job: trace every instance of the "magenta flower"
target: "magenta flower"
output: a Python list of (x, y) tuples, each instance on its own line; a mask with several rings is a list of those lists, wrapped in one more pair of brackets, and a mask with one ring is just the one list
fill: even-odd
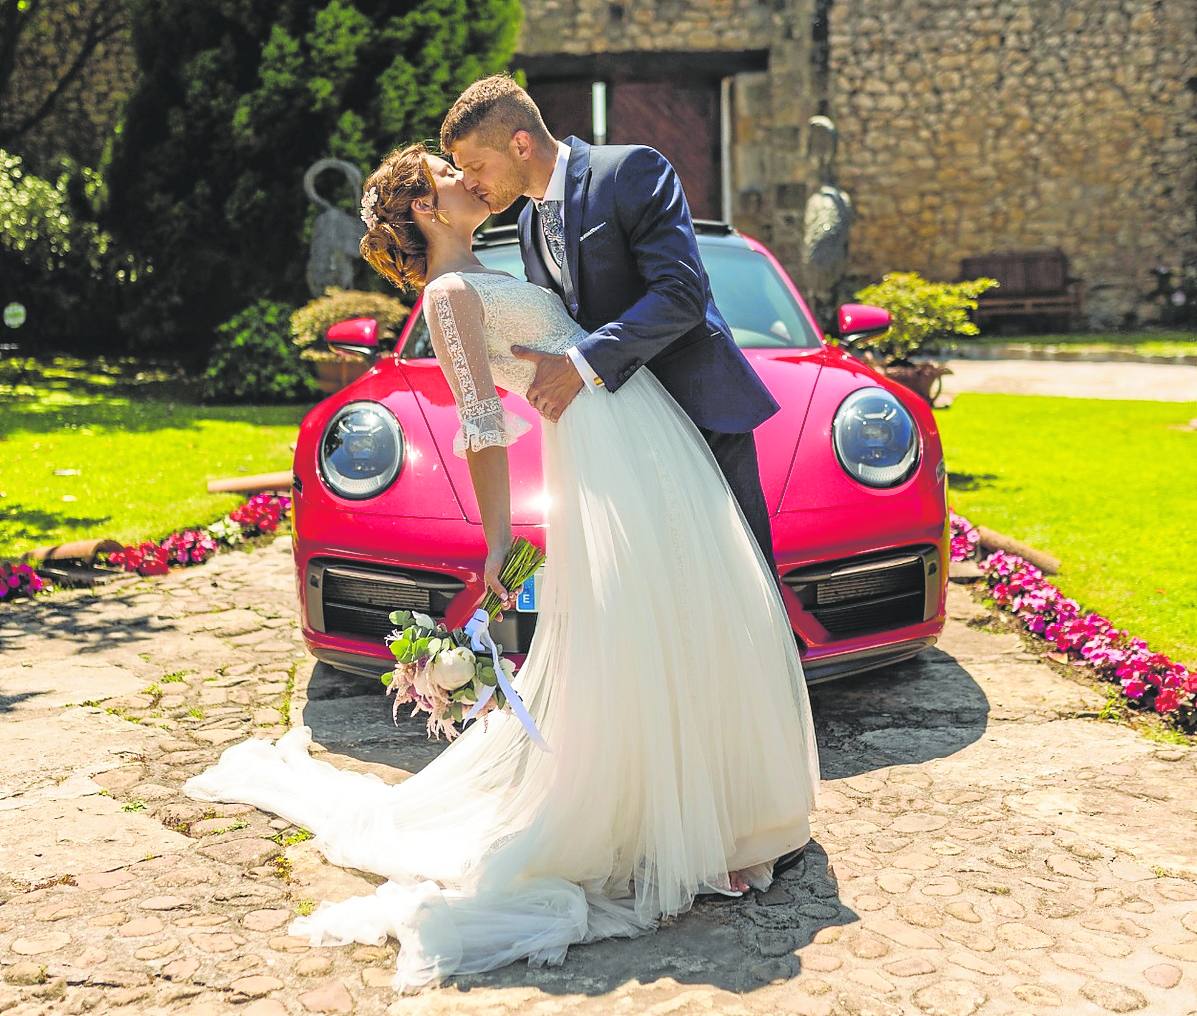
[(1124, 692), (1129, 698), (1138, 699), (1142, 697), (1146, 690), (1146, 686), (1142, 680), (1136, 677), (1122, 679), (1121, 685)]

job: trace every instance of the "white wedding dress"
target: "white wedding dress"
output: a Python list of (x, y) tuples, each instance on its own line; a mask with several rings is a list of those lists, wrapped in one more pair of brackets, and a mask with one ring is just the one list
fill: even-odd
[[(317, 945), (400, 941), (394, 987), (408, 991), (455, 974), (490, 970), (524, 957), (533, 964), (562, 962), (570, 944), (651, 931), (660, 917), (686, 911), (700, 891), (729, 891), (728, 871), (740, 869), (758, 889), (769, 886), (774, 858), (807, 842), (819, 778), (818, 754), (802, 668), (777, 588), (738, 505), (698, 429), (650, 371), (640, 368), (614, 393), (581, 391), (557, 422), (542, 426), (547, 510), (547, 557), (536, 632), (514, 684), (552, 751), (542, 752), (508, 710), (472, 724), (425, 768), (396, 786), (310, 757), (310, 729), (297, 727), (274, 743), (254, 738), (226, 749), (218, 763), (185, 783), (185, 792), (200, 800), (249, 803), (306, 827), (329, 862), (379, 874), (388, 880), (371, 895), (323, 904), (289, 928)], [(425, 305), (436, 351), (456, 396), (462, 423), (454, 451), (513, 442), (531, 425), (500, 405), (494, 385), (525, 395), (535, 366), (510, 354), (512, 342), (563, 353), (584, 333), (553, 292), (506, 274), (482, 270), (442, 275), (426, 288)], [(380, 684), (379, 709), (390, 709)]]

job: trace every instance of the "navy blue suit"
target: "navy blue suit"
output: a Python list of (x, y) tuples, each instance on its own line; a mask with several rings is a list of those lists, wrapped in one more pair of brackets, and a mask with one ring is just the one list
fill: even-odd
[(565, 187), (565, 261), (560, 288), (544, 264), (535, 231), (542, 229), (535, 206), (529, 201), (518, 218), (518, 232), (528, 281), (558, 291), (571, 315), (590, 333), (577, 344), (580, 352), (602, 380), (606, 391), (580, 392), (577, 398), (610, 397), (640, 366), (650, 369), (704, 435), (770, 564), (773, 560), (769, 522), (761, 485), (752, 430), (780, 408), (732, 337), (730, 328), (715, 305), (694, 233), (688, 205), (674, 167), (656, 149), (640, 145), (593, 146), (571, 135)]

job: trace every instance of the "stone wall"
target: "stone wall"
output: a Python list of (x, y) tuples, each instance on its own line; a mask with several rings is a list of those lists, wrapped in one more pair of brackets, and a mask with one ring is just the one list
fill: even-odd
[(521, 53), (546, 60), (556, 53), (568, 56), (702, 51), (716, 68), (721, 54), (761, 51), (760, 69), (733, 74), (732, 213), (737, 226), (769, 243), (799, 279), (804, 200), (818, 181), (806, 151), (809, 116), (828, 112), (839, 127), (838, 183), (852, 196), (858, 215), (852, 238), (852, 276), (860, 282), (892, 269), (916, 269), (932, 277), (955, 279), (962, 256), (1000, 250), (1059, 245), (1084, 283), (1089, 324), (1100, 327), (1150, 320), (1157, 310), (1141, 298), (1154, 284), (1149, 268), (1197, 258), (1197, 9), (1195, 0), (775, 0), (526, 0)]
[(1087, 316), (1092, 326), (1109, 327), (1152, 319), (1156, 309), (1141, 300), (1153, 284), (1150, 268), (1197, 257), (1197, 4), (1184, 0), (835, 0), (830, 10), (829, 106), (840, 132), (839, 183), (851, 194), (859, 215), (853, 234), (853, 270), (872, 276), (889, 269), (914, 269), (933, 277), (956, 278), (961, 256), (996, 250), (1058, 245), (1068, 254), (1074, 274), (1083, 279)]

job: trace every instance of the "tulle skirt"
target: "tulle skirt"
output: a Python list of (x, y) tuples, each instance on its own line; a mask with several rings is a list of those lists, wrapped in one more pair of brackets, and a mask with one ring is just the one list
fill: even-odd
[(562, 963), (570, 944), (652, 931), (661, 916), (685, 912), (700, 892), (729, 892), (728, 870), (743, 870), (754, 887), (768, 887), (775, 857), (808, 841), (819, 776), (817, 747), (801, 665), (775, 582), (734, 497), (698, 430), (651, 372), (641, 369), (613, 394), (581, 391), (557, 422), (542, 427), (548, 512), (547, 559), (535, 636), (514, 683), (552, 751), (542, 752), (508, 711), (471, 725), (425, 768), (396, 786), (310, 757), (310, 729), (298, 726), (274, 743), (255, 738), (227, 748), (217, 764), (185, 783), (184, 792), (200, 800), (249, 803), (308, 828), (327, 860), (387, 878), (373, 894), (320, 905), (288, 929), (318, 945), (400, 941), (394, 987), (407, 992), (454, 974), (486, 971), (522, 958), (533, 964)]

